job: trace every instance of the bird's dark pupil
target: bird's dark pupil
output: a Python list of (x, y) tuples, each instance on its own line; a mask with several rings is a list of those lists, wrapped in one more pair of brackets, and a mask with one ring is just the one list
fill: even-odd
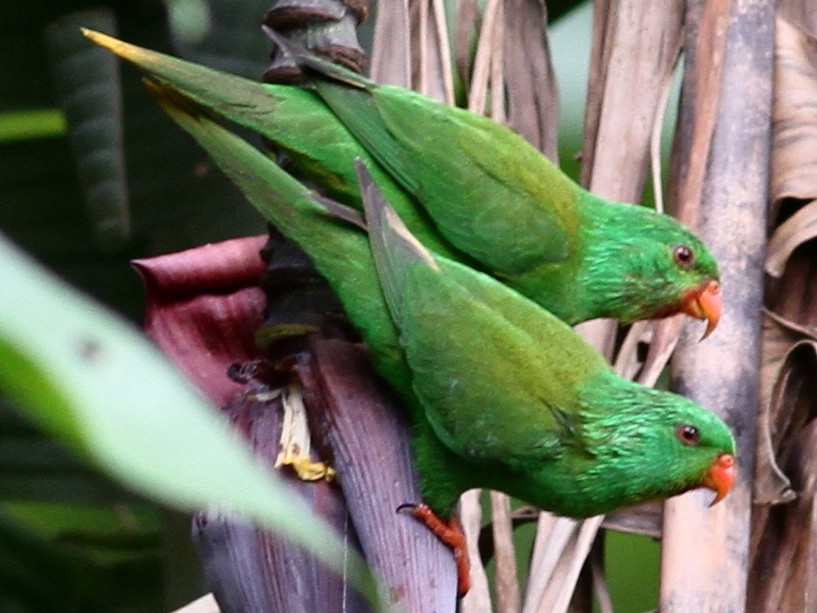
[(687, 246), (681, 246), (676, 248), (675, 255), (678, 261), (683, 264), (689, 263), (692, 257), (692, 252)]
[(685, 444), (696, 444), (698, 441), (698, 430), (693, 426), (681, 426), (678, 428), (680, 437)]

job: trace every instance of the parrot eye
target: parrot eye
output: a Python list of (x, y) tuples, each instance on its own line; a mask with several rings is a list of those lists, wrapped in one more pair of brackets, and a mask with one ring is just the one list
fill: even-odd
[(685, 245), (678, 245), (673, 248), (673, 256), (675, 261), (681, 268), (688, 269), (693, 265), (695, 260), (694, 253), (691, 248)]
[(679, 425), (676, 430), (676, 434), (678, 438), (684, 445), (691, 446), (696, 445), (699, 441), (700, 435), (698, 430), (696, 427), (689, 425)]

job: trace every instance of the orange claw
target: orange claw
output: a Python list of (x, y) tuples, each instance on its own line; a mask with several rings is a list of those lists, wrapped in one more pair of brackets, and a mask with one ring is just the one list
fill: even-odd
[(700, 486), (708, 488), (716, 492), (716, 496), (710, 505), (713, 506), (725, 497), (730, 490), (734, 481), (735, 471), (735, 463), (734, 456), (728, 453), (723, 453), (718, 456), (704, 476)]
[(417, 504), (408, 503), (400, 506), (397, 511), (409, 509), (412, 516), (423, 524), (444, 544), (452, 550), (457, 570), (457, 590), (459, 598), (463, 596), (470, 590), (470, 564), (467, 551), (465, 536), (458, 518), (454, 515), (446, 522), (439, 518), (429, 506), (423, 503)]
[(717, 280), (711, 280), (688, 298), (680, 311), (694, 318), (707, 320), (707, 327), (701, 339), (705, 339), (717, 326), (722, 310), (722, 302), (719, 283)]

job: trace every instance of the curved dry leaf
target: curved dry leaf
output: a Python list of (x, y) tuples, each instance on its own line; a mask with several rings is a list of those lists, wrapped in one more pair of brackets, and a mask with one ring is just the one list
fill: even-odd
[(768, 526), (754, 551), (748, 593), (749, 610), (753, 613), (773, 613), (779, 611), (817, 611), (817, 503), (817, 420), (812, 420), (794, 436), (794, 440), (790, 441), (791, 454), (786, 467), (792, 478), (792, 483), (800, 493), (798, 500), (792, 504), (775, 507), (769, 512)]
[(604, 85), (606, 81), (609, 63), (609, 47), (607, 43), (613, 22), (611, 18), (614, 2), (610, 0), (599, 0), (594, 3), (592, 34), (588, 82), (592, 86), (588, 88), (584, 119), (584, 139), (580, 180), (581, 184), (585, 186), (589, 185), (595, 160), (595, 141), (601, 116), (601, 109), (604, 93)]
[(683, 314), (674, 317), (663, 319), (653, 324), (653, 335), (645, 362), (637, 379), (639, 383), (649, 386), (654, 386), (669, 361), (678, 341), (680, 331), (685, 322)]
[(811, 34), (812, 36), (817, 37), (817, 12), (815, 12), (812, 0), (778, 0), (776, 3), (776, 15), (786, 19), (789, 23), (796, 24), (803, 30)]
[(492, 33), (492, 52), (490, 60), (490, 79), (489, 83), (490, 99), (490, 117), (496, 122), (502, 124), (506, 123), (504, 62), (505, 50), (505, 8), (504, 3), (499, 5), (497, 15), (496, 26)]
[[(817, 382), (813, 376), (817, 365), (817, 342), (804, 340), (791, 344), (791, 332), (770, 322), (767, 326), (769, 343), (778, 355), (787, 341), (790, 347), (782, 360), (774, 354), (770, 363), (779, 365), (767, 406), (762, 406), (760, 437), (758, 443), (758, 465), (756, 473), (756, 497), (766, 496), (758, 501), (767, 503), (755, 507), (752, 517), (750, 593), (754, 611), (814, 610), (800, 606), (793, 608), (783, 605), (799, 598), (810, 598), (814, 591), (813, 552), (817, 526), (814, 522), (815, 468), (814, 440), (817, 411), (813, 400), (817, 394)], [(771, 463), (773, 469), (791, 480), (791, 488), (799, 493), (799, 500), (791, 504), (769, 507), (776, 502), (789, 502), (795, 497), (791, 494), (774, 500), (774, 484), (764, 482), (770, 471), (767, 461)], [(804, 572), (804, 564), (811, 569), (810, 575)], [(769, 373), (765, 374), (763, 383), (768, 383)]]
[(813, 376), (817, 368), (817, 341), (803, 340), (793, 345), (787, 353), (778, 373), (769, 402), (768, 412), (770, 441), (779, 465), (784, 465), (788, 463), (791, 452), (791, 446), (805, 425), (817, 416), (817, 407), (814, 402), (817, 392), (817, 379)]
[(643, 361), (639, 357), (638, 347), (642, 343), (650, 343), (652, 336), (653, 322), (648, 320), (635, 322), (626, 335), (616, 356), (614, 363), (614, 368), (617, 373), (624, 378), (629, 379), (634, 379), (643, 365)]
[(776, 203), (785, 198), (814, 199), (817, 195), (817, 40), (793, 24), (779, 17), (776, 22), (775, 77), (773, 107), (773, 146), (772, 151), (770, 197)]
[(601, 528), (660, 539), (662, 534), (663, 515), (663, 501), (653, 501), (619, 510), (605, 516)]
[(759, 404), (757, 446), (755, 472), (753, 484), (753, 503), (758, 504), (776, 504), (792, 500), (794, 496), (789, 479), (779, 467), (776, 457), (776, 450), (779, 443), (774, 434), (778, 425), (776, 421), (777, 414), (773, 406), (772, 399), (775, 393), (789, 353), (799, 337), (766, 316), (763, 321), (759, 386)]
[(765, 264), (765, 269), (768, 274), (777, 278), (782, 276), (788, 259), (797, 247), (807, 241), (817, 237), (817, 200), (814, 200), (802, 207), (782, 224), (776, 228), (768, 243)]
[(590, 558), (591, 580), (592, 578), (593, 591), (599, 604), (600, 613), (614, 613), (613, 603), (608, 588), (603, 566), (603, 560), (601, 555), (592, 555)]
[(781, 278), (767, 277), (764, 303), (770, 317), (782, 325), (792, 330), (817, 339), (817, 266), (817, 241), (809, 241), (799, 245), (789, 256)]
[(655, 206), (655, 210), (660, 213), (665, 213), (663, 187), (664, 183), (663, 181), (661, 151), (661, 139), (664, 121), (672, 83), (672, 75), (664, 84), (663, 90), (657, 106), (657, 114), (650, 137), (650, 168), (652, 176), (653, 190), (653, 195)]

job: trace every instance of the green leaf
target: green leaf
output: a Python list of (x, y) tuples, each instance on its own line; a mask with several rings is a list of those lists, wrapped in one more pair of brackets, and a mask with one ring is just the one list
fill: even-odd
[(101, 29), (115, 30), (115, 20), (113, 12), (107, 8), (77, 13), (72, 13), (57, 20), (46, 29), (46, 36), (58, 98), (67, 119), (69, 136), (78, 175), (81, 179), (88, 218), (92, 223), (97, 244), (104, 250), (114, 251), (127, 245), (131, 237), (129, 207), (125, 168), (122, 115), (122, 95), (119, 79), (119, 67), (108, 55), (89, 48), (77, 31), (81, 24), (92, 23)]
[(89, 301), (38, 266), (0, 236), (0, 278), (4, 278), (4, 299), (0, 314), (0, 389), (10, 395), (36, 422), (92, 460), (106, 472), (138, 492), (184, 511), (216, 506), (223, 507), (277, 531), (305, 547), (338, 572), (346, 571), (349, 579), (373, 602), (377, 601), (373, 584), (359, 556), (345, 549), (333, 532), (322, 522), (315, 518), (306, 504), (291, 495), (278, 479), (259, 463), (197, 393), (185, 383), (146, 339), (103, 307)]

